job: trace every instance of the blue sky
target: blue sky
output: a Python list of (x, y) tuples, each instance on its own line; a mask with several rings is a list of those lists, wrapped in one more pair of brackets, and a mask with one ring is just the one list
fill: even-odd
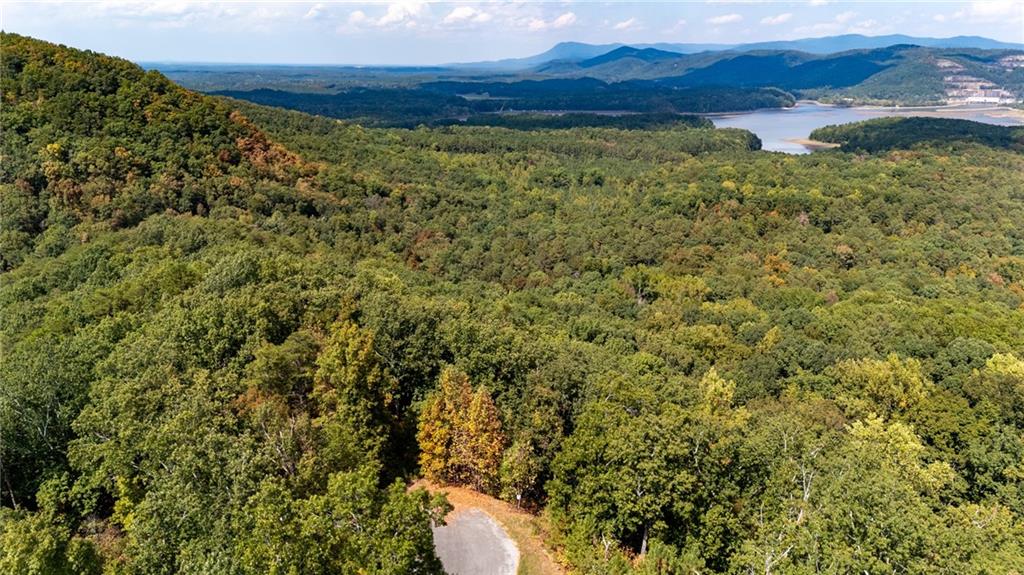
[(792, 2), (715, 0), (683, 2), (523, 2), (427, 2), (411, 0), (392, 2), (231, 2), (213, 3), (184, 1), (24, 2), (0, 1), (0, 25), (4, 30), (142, 61), (350, 64), (430, 64), (524, 56), (540, 52), (560, 41), (572, 40), (595, 43), (626, 42), (713, 42), (732, 43), (856, 33), (871, 35), (898, 33), (923, 36), (981, 35), (1007, 41), (1024, 42), (1024, 0), (948, 2), (852, 2), (837, 0), (807, 0)]

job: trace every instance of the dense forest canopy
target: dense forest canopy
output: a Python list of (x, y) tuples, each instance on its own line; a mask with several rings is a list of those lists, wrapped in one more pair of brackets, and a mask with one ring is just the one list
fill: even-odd
[(445, 500), (406, 486), (420, 476), (514, 499), (548, 518), (554, 552), (578, 573), (1011, 573), (1024, 568), (1024, 153), (980, 143), (891, 145), (877, 151), (825, 151), (798, 157), (758, 151), (751, 133), (681, 123), (650, 130), (603, 126), (514, 129), (492, 126), (384, 129), (195, 94), (124, 61), (4, 33), (0, 151), (0, 572), (39, 574), (440, 573), (429, 527), (448, 509)]
[(422, 124), (445, 124), (455, 120), (487, 118), (499, 112), (528, 111), (610, 112), (620, 114), (640, 113), (648, 115), (710, 113), (794, 106), (795, 100), (791, 94), (774, 88), (723, 87), (673, 88), (630, 82), (608, 83), (591, 79), (497, 82), (464, 81), (430, 82), (407, 88), (352, 88), (332, 94), (302, 93), (270, 89), (217, 91), (213, 94), (245, 100), (260, 104), (292, 109), (308, 113), (344, 119), (371, 126), (412, 127)]
[(436, 125), (494, 126), (522, 130), (547, 130), (586, 127), (605, 127), (632, 130), (651, 130), (663, 128), (683, 126), (705, 128), (714, 128), (714, 123), (705, 117), (668, 112), (658, 113), (614, 114), (582, 113), (567, 113), (547, 114), (526, 112), (517, 114), (479, 114), (460, 120), (438, 121)]
[(810, 137), (815, 140), (839, 144), (844, 150), (875, 152), (910, 148), (917, 145), (946, 146), (961, 143), (977, 143), (992, 147), (1024, 151), (1024, 128), (1012, 126), (1000, 126), (964, 120), (921, 117), (894, 117), (875, 119), (843, 125), (824, 126), (813, 131)]

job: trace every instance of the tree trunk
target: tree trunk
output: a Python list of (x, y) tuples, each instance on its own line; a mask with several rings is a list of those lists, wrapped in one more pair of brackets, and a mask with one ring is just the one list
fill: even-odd
[(644, 525), (643, 535), (641, 544), (640, 555), (643, 556), (647, 553), (648, 540), (649, 528), (647, 525)]

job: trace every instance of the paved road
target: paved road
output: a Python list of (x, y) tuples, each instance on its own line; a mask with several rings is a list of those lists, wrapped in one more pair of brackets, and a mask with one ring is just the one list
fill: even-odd
[(437, 553), (448, 575), (515, 575), (518, 568), (519, 558), (518, 548), (502, 527), (493, 520), (490, 515), (477, 508), (470, 508), (451, 515), (447, 518), (447, 525), (434, 528), (433, 535)]

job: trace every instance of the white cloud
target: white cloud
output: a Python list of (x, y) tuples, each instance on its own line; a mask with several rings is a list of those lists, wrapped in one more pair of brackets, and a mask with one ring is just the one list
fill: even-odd
[(661, 31), (662, 34), (669, 35), (675, 34), (682, 30), (687, 24), (687, 20), (683, 19), (679, 19), (671, 26)]
[(425, 3), (418, 1), (402, 1), (389, 4), (385, 14), (374, 23), (378, 26), (384, 27), (404, 23), (407, 27), (412, 22), (414, 26), (415, 18), (421, 15), (424, 11)]
[(567, 27), (575, 23), (577, 18), (573, 12), (566, 12), (550, 21), (546, 21), (540, 18), (534, 18), (529, 21), (527, 26), (530, 31), (541, 31), (551, 29), (558, 29)]
[(933, 19), (940, 22), (964, 20), (974, 24), (1015, 24), (1024, 22), (1024, 3), (1017, 0), (990, 0), (988, 1), (975, 1), (965, 8), (949, 14), (936, 14)]
[(969, 13), (975, 17), (987, 18), (1020, 15), (1024, 9), (1024, 5), (1017, 0), (988, 0), (986, 1), (978, 1), (972, 2), (969, 8)]
[(87, 17), (93, 17), (125, 23), (132, 21), (133, 25), (148, 24), (156, 28), (177, 27), (182, 27), (191, 22), (206, 16), (214, 16), (220, 12), (216, 6), (199, 4), (194, 2), (182, 1), (165, 2), (106, 1), (82, 5), (83, 11), (81, 15)]
[(364, 23), (368, 21), (368, 17), (363, 11), (359, 10), (355, 10), (349, 14), (348, 23), (354, 25), (359, 25)]
[(561, 15), (555, 19), (552, 23), (552, 28), (562, 28), (573, 24), (576, 20), (576, 16), (573, 12), (568, 12)]
[(249, 32), (272, 33), (283, 19), (298, 20), (311, 9), (309, 4), (291, 6), (283, 4), (244, 4), (202, 2), (190, 0), (158, 0), (150, 2), (110, 0), (94, 2), (24, 2), (3, 4), (4, 17), (8, 20), (18, 20), (21, 25), (38, 26), (63, 26), (70, 30), (77, 27), (92, 29), (172, 30), (177, 29), (215, 29), (219, 33), (241, 30)]
[(741, 15), (736, 13), (732, 13), (714, 17), (707, 19), (707, 22), (714, 25), (720, 25), (734, 23), (741, 21), (744, 17)]
[(303, 19), (308, 20), (317, 20), (322, 18), (326, 15), (325, 10), (325, 6), (321, 3), (317, 3), (310, 8), (303, 17)]
[(443, 20), (444, 23), (455, 23), (465, 21), (470, 19), (476, 14), (476, 9), (469, 6), (458, 6), (451, 11)]
[(828, 4), (830, 0), (809, 0), (808, 4), (811, 6), (823, 6)]
[(425, 15), (428, 9), (426, 2), (421, 0), (404, 0), (387, 4), (384, 13), (376, 19), (360, 9), (350, 12), (347, 21), (348, 28), (344, 25), (338, 28), (339, 33), (350, 31), (354, 28), (365, 27), (395, 28), (399, 27), (412, 28), (419, 26), (417, 19)]
[(773, 25), (771, 26), (782, 24), (788, 21), (792, 18), (793, 14), (791, 13), (783, 13), (778, 15), (763, 18), (760, 22), (764, 25)]
[(807, 26), (799, 26), (793, 32), (799, 35), (827, 35), (841, 33), (853, 34), (876, 35), (893, 32), (893, 23), (898, 22), (899, 18), (890, 19), (886, 24), (873, 19), (866, 19), (855, 22), (851, 21), (857, 16), (857, 12), (848, 11), (835, 15), (831, 21), (822, 22)]
[(852, 11), (845, 11), (835, 16), (835, 21), (840, 24), (845, 23), (851, 20), (856, 17), (857, 13)]
[(482, 23), (490, 21), (493, 18), (491, 14), (470, 6), (463, 5), (455, 8), (442, 20), (442, 24), (451, 25), (473, 23)]
[(844, 30), (845, 24), (857, 16), (857, 12), (847, 11), (836, 15), (831, 21), (822, 22), (807, 26), (801, 26), (794, 29), (794, 33), (800, 35), (821, 35), (834, 34)]
[(629, 18), (629, 19), (616, 23), (613, 27), (614, 30), (626, 30), (634, 28), (639, 25), (639, 21), (634, 17)]
[(868, 19), (852, 25), (847, 29), (847, 33), (856, 34), (876, 34), (883, 31), (883, 27), (880, 27), (879, 22), (873, 19)]

